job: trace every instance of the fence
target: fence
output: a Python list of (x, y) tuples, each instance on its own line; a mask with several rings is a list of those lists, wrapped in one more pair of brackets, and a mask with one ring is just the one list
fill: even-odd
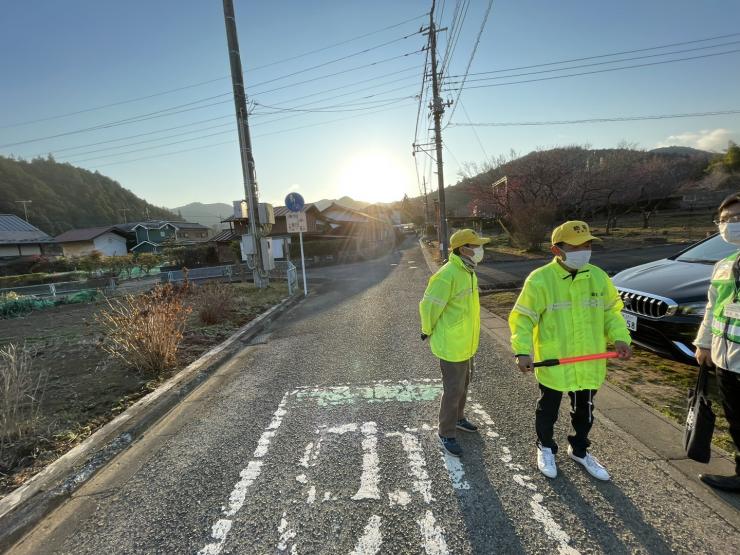
[(54, 298), (63, 297), (84, 291), (97, 290), (104, 290), (108, 292), (115, 290), (116, 286), (115, 280), (111, 279), (93, 279), (85, 281), (64, 282), (14, 287), (0, 289), (0, 296), (6, 295), (10, 293), (14, 293), (23, 297)]
[[(252, 271), (244, 264), (229, 265), (190, 269), (186, 272), (188, 280), (193, 282), (209, 280), (220, 280), (229, 282), (239, 280), (242, 273), (250, 274)], [(269, 272), (269, 278), (279, 280), (286, 280), (288, 284), (289, 292), (291, 296), (298, 287), (298, 274), (297, 269), (291, 261), (277, 260), (275, 263), (275, 268)], [(160, 281), (165, 283), (170, 282), (182, 282), (185, 278), (185, 272), (181, 270), (174, 271), (162, 272), (160, 275)]]

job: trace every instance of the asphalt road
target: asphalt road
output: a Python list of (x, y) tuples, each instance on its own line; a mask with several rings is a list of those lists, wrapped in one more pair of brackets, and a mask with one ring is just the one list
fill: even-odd
[[(419, 340), (417, 306), (429, 274), (418, 246), (410, 246), (402, 252), (377, 261), (321, 270), (326, 281), (319, 291), (287, 313), (231, 363), (230, 370), (212, 379), (192, 398), (79, 491), (71, 503), (54, 513), (15, 552), (20, 553), (112, 554), (117, 553), (425, 553), (429, 554), (506, 553), (740, 553), (740, 533), (652, 461), (637, 451), (630, 437), (597, 418), (592, 434), (594, 452), (612, 473), (613, 482), (599, 483), (563, 454), (559, 456), (560, 476), (552, 481), (540, 475), (535, 466), (533, 416), (537, 388), (531, 376), (521, 376), (490, 337), (483, 335), (470, 397), (468, 416), (482, 426), (480, 433), (460, 437), (465, 452), (461, 462), (441, 456), (435, 428), (440, 387), (438, 363)], [(567, 414), (564, 407), (556, 438), (565, 445)]]
[[(674, 255), (687, 246), (673, 244), (614, 251), (594, 251), (591, 262), (612, 275), (624, 269)], [(480, 265), (478, 273), (481, 286), (498, 287), (520, 286), (530, 272), (547, 262), (547, 259), (523, 260), (500, 262), (485, 262)]]

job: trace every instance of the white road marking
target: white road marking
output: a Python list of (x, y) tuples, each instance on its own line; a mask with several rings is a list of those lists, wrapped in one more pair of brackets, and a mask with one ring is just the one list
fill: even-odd
[(327, 429), (327, 433), (339, 434), (340, 435), (350, 432), (356, 432), (358, 428), (356, 422), (330, 428)]
[(405, 506), (409, 504), (411, 500), (409, 493), (405, 491), (401, 490), (396, 490), (396, 491), (388, 493), (390, 507), (397, 505), (401, 506)]
[(219, 519), (212, 527), (211, 537), (214, 541), (205, 545), (198, 553), (202, 555), (216, 555), (220, 553), (226, 540), (232, 525), (232, 518), (242, 507), (245, 501), (247, 490), (261, 474), (263, 460), (254, 460), (264, 457), (268, 450), (270, 441), (281, 424), (283, 418), (287, 412), (285, 408), (290, 393), (286, 393), (279, 404), (268, 426), (263, 433), (253, 454), (254, 459), (249, 462), (246, 468), (240, 472), (240, 479), (235, 485), (229, 497), (228, 507), (223, 512), (227, 518)]
[(427, 510), (424, 516), (417, 520), (422, 534), (422, 547), (427, 555), (446, 555), (449, 553), (444, 536), (444, 530), (437, 526), (436, 521), (431, 510)]
[[(549, 511), (543, 504), (543, 496), (538, 493), (534, 493), (531, 498), (530, 505), (533, 514), (533, 518), (543, 526), (546, 537), (547, 536), (558, 544), (558, 554), (563, 555), (580, 555), (579, 551), (570, 546), (570, 537), (560, 526)], [(503, 444), (505, 438), (499, 437), (497, 441), (503, 454), (501, 459), (509, 470), (516, 471), (524, 470), (521, 465), (511, 463), (511, 452), (508, 446)], [(516, 473), (512, 475), (512, 480), (520, 486), (534, 492), (538, 490), (537, 485), (530, 481), (532, 477)], [(471, 405), (474, 413), (487, 425), (493, 425), (494, 421), (483, 408), (480, 404), (476, 403)]]
[(382, 535), (380, 530), (381, 520), (380, 516), (372, 515), (369, 520), (364, 530), (363, 536), (361, 536), (351, 554), (352, 555), (374, 555), (379, 553), (382, 543)]
[(305, 449), (304, 456), (300, 459), (299, 465), (308, 468), (311, 455), (314, 446), (314, 442), (309, 442)]
[(380, 499), (379, 484), (379, 463), (377, 449), (377, 426), (375, 422), (364, 422), (361, 428), (363, 436), (362, 444), (363, 452), (363, 471), (361, 477), (361, 483), (358, 491), (352, 498), (353, 500), (372, 499)]
[(458, 458), (453, 456), (446, 452), (440, 454), (447, 469), (453, 488), (460, 491), (461, 489), (468, 490), (470, 489), (470, 485), (467, 480), (464, 479), (465, 473), (462, 461)]
[[(287, 514), (283, 512), (282, 518), (278, 527), (279, 539), (277, 550), (280, 553), (284, 553), (287, 551), (289, 542), (296, 537), (296, 533), (293, 529), (289, 528), (289, 525), (286, 519)], [(291, 553), (297, 553), (297, 546), (293, 543)]]
[(410, 468), (410, 473), (414, 480), (413, 485), (414, 490), (420, 493), (425, 503), (429, 504), (434, 500), (431, 490), (431, 481), (426, 470), (426, 462), (418, 438), (410, 433), (393, 432), (391, 433), (385, 433), (386, 437), (400, 437), (404, 449), (407, 455)]
[(307, 502), (310, 505), (314, 503), (316, 498), (316, 488), (315, 486), (311, 486), (309, 490)]

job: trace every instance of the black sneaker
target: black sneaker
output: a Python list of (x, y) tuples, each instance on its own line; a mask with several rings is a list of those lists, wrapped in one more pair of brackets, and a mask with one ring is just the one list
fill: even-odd
[(716, 489), (731, 492), (740, 492), (740, 475), (728, 476), (705, 474), (700, 474), (699, 478), (704, 483)]
[(439, 436), (440, 444), (441, 446), (446, 452), (455, 457), (460, 457), (463, 451), (457, 442), (456, 438), (452, 438)]
[(461, 420), (457, 421), (456, 428), (459, 430), (467, 432), (478, 432), (478, 427), (469, 421), (465, 418), (461, 419)]

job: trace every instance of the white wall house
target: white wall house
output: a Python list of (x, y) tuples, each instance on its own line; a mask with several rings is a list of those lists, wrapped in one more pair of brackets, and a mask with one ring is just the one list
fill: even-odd
[(100, 227), (98, 228), (91, 228), (71, 230), (56, 237), (56, 241), (63, 249), (64, 256), (69, 257), (76, 257), (88, 255), (94, 251), (98, 251), (106, 256), (123, 256), (127, 254), (127, 243), (125, 235), (120, 231), (112, 227)]
[(53, 238), (24, 220), (13, 214), (0, 214), (0, 259), (8, 259), (41, 255), (46, 247), (54, 243)]

